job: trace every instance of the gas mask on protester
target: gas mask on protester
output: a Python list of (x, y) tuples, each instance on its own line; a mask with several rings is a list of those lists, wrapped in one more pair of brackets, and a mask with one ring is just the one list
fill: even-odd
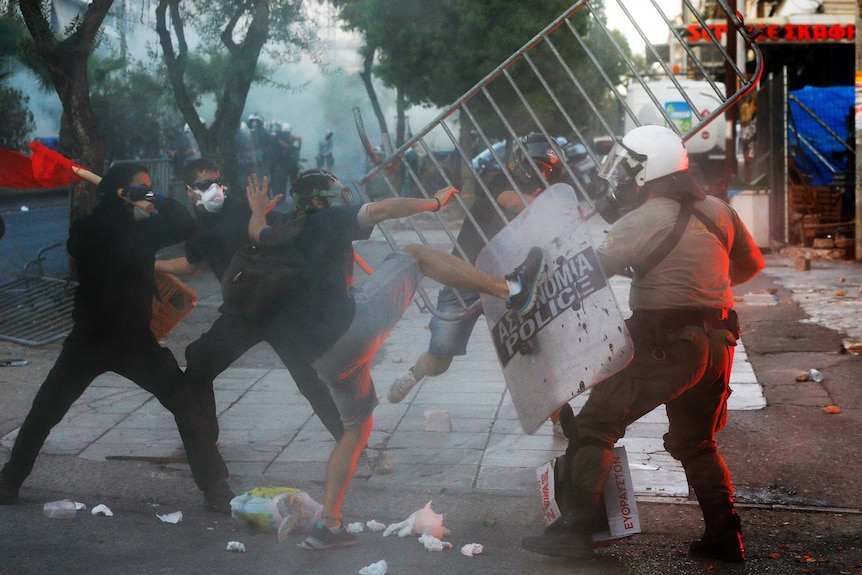
[(342, 187), (340, 183), (336, 180), (328, 190), (323, 191), (319, 191), (316, 196), (325, 199), (329, 207), (352, 205), (354, 202), (354, 196), (352, 190), (347, 187)]
[(222, 185), (221, 180), (214, 180), (197, 183), (192, 186), (193, 190), (197, 193), (198, 197), (195, 201), (195, 205), (203, 207), (208, 213), (217, 213), (222, 209), (225, 199), (225, 195), (226, 187)]
[(689, 162), (684, 142), (676, 133), (665, 127), (648, 125), (635, 128), (617, 141), (603, 162), (597, 175), (608, 182), (607, 191), (595, 203), (596, 210), (607, 223), (612, 224), (625, 214), (641, 206), (649, 196), (644, 187), (647, 183), (677, 172), (687, 171)]
[(354, 195), (351, 189), (343, 186), (341, 182), (331, 173), (324, 170), (314, 169), (301, 172), (290, 189), (298, 210), (311, 214), (323, 208), (315, 205), (314, 198), (319, 198), (327, 205), (323, 207), (345, 206), (354, 204)]
[(135, 221), (141, 221), (146, 219), (156, 212), (154, 204), (152, 203), (155, 199), (155, 194), (149, 185), (131, 185), (123, 188), (121, 195), (124, 201), (132, 205), (133, 209), (132, 211)]

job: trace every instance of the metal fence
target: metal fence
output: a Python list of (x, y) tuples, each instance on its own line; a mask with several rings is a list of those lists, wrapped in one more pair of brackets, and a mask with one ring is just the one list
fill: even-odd
[[(382, 147), (384, 155), (359, 183), (360, 193), (374, 197), (410, 195), (429, 198), (443, 185), (456, 185), (463, 193), (456, 199), (463, 210), (464, 218), (448, 219), (434, 213), (435, 223), (463, 258), (464, 249), (455, 242), (460, 227), (467, 218), (476, 223), (468, 208), (475, 195), (484, 194), (496, 206), (487, 184), (490, 169), (501, 171), (523, 202), (525, 191), (505, 164), (509, 153), (516, 147), (527, 153), (518, 138), (532, 131), (557, 140), (570, 153), (565, 167), (566, 179), (576, 191), (586, 216), (593, 213), (592, 201), (603, 192), (594, 172), (602, 159), (600, 145), (622, 135), (626, 125), (663, 124), (675, 130), (684, 140), (694, 143), (693, 138), (716, 137), (706, 128), (717, 119), (715, 131), (723, 133), (722, 114), (753, 88), (760, 78), (762, 67), (760, 51), (737, 13), (721, 0), (709, 4), (709, 21), (687, 0), (683, 1), (683, 19), (673, 23), (654, 0), (638, 0), (638, 8), (652, 10), (665, 27), (667, 43), (661, 46), (651, 43), (638, 18), (632, 14), (623, 0), (606, 0), (615, 3), (646, 46), (643, 61), (651, 64), (636, 64), (620, 35), (612, 32), (603, 20), (599, 6), (587, 0), (581, 0), (568, 9), (394, 152), (384, 134), (382, 146), (370, 144), (359, 114), (356, 122), (370, 156)], [(413, 217), (409, 222), (418, 242), (428, 243)], [(627, 95), (636, 91), (642, 95), (641, 107), (634, 109)], [(399, 248), (385, 224), (380, 227), (393, 250)], [(435, 309), (424, 289), (418, 292), (429, 310)], [(496, 216), (506, 221), (507, 216), (498, 206)], [(704, 95), (712, 102), (708, 109), (702, 108)], [(724, 84), (714, 79), (717, 70), (723, 74)], [(692, 78), (698, 81), (697, 94), (690, 87)], [(738, 46), (748, 63), (740, 60)], [(661, 83), (663, 94), (654, 88)]]

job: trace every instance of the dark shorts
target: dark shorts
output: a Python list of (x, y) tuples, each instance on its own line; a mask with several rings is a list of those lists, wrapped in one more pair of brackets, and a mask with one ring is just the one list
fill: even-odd
[(370, 368), (375, 354), (407, 309), (422, 278), (418, 263), (407, 253), (397, 252), (389, 255), (375, 271), (354, 293), (356, 312), (351, 325), (332, 347), (312, 364), (327, 385), (341, 415), (345, 429), (357, 429), (366, 422), (379, 402), (371, 377)]

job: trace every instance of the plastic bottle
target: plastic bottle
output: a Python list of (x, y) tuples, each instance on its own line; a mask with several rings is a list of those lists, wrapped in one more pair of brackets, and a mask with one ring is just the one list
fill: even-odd
[(68, 499), (56, 501), (44, 503), (43, 510), (45, 517), (55, 519), (70, 519), (74, 517), (76, 513), (76, 506), (74, 502)]
[(824, 374), (816, 369), (813, 368), (808, 371), (809, 379), (815, 382), (819, 383), (824, 381)]

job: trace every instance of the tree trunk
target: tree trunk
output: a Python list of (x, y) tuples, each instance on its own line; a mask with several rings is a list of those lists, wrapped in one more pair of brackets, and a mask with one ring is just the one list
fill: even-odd
[(382, 137), (388, 134), (387, 122), (380, 105), (379, 100), (374, 87), (372, 73), (374, 57), (377, 47), (365, 45), (360, 51), (363, 58), (363, 69), (360, 75), (372, 106), (380, 131)]
[[(237, 182), (236, 137), (261, 52), (269, 37), (270, 14), (269, 0), (252, 0), (239, 6), (234, 15), (221, 32), (221, 39), (230, 54), (222, 93), (218, 101), (214, 122), (208, 130), (201, 122), (193, 101), (186, 89), (184, 76), (188, 50), (185, 40), (184, 25), (179, 13), (179, 0), (160, 0), (157, 9), (157, 30), (171, 85), (179, 108), (197, 140), (203, 155), (217, 159), (223, 178), (243, 190), (246, 185), (242, 182)], [(232, 39), (237, 23), (251, 16), (251, 21), (242, 42), (238, 44)], [(171, 13), (171, 27), (177, 35), (178, 50), (174, 49), (173, 40), (168, 29), (165, 14), (170, 7)]]
[[(63, 111), (61, 118), (61, 150), (68, 156), (97, 173), (104, 173), (104, 143), (89, 96), (88, 59), (95, 47), (95, 40), (103, 22), (114, 0), (93, 0), (73, 29), (62, 41), (57, 39), (42, 11), (40, 0), (19, 0), (21, 12), (39, 55), (48, 69), (52, 84), (60, 99)], [(74, 187), (69, 218), (73, 220), (90, 212), (96, 201), (94, 185), (80, 184)]]

